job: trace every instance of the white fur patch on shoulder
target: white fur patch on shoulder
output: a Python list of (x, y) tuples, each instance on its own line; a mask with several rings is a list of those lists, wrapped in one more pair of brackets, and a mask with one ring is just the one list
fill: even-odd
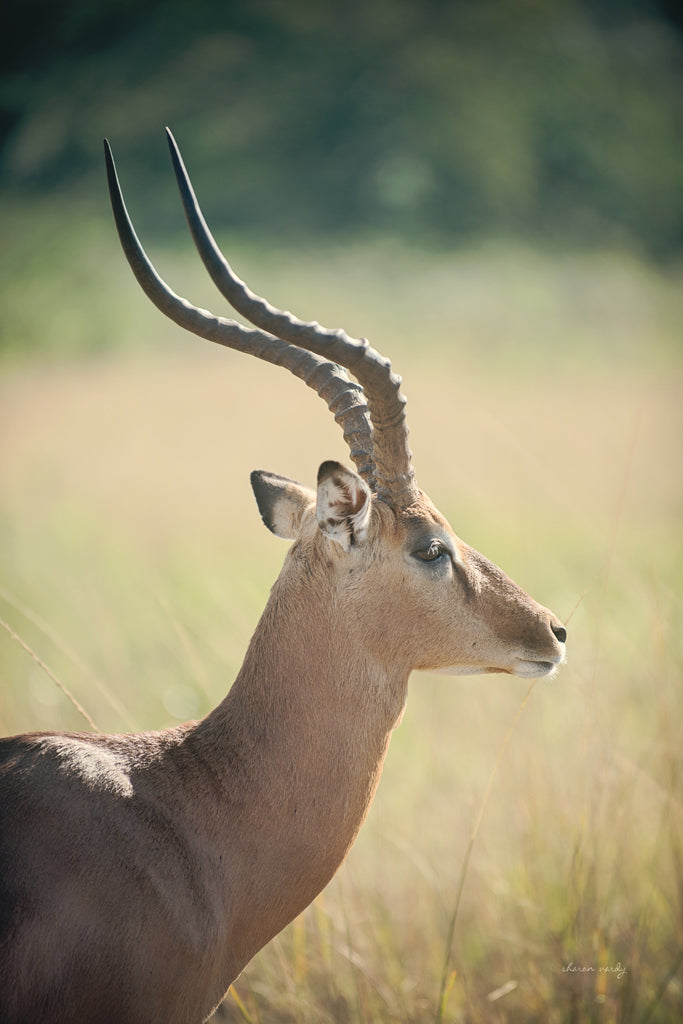
[(130, 776), (128, 764), (122, 756), (111, 749), (73, 737), (66, 736), (47, 737), (46, 745), (55, 750), (67, 772), (79, 778), (89, 789), (107, 791), (123, 797), (132, 797), (133, 787)]

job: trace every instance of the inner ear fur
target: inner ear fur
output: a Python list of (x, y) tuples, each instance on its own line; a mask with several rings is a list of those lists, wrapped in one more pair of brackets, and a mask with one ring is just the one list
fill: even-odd
[(262, 519), (267, 528), (278, 537), (291, 540), (296, 539), (303, 514), (315, 504), (316, 496), (312, 490), (294, 480), (265, 471), (257, 470), (251, 473), (251, 484)]
[(316, 507), (316, 514), (319, 527), (323, 534), (340, 545), (346, 551), (350, 550), (352, 545), (363, 542), (367, 535), (370, 517), (372, 495), (369, 488), (362, 478), (336, 461), (327, 461), (321, 465), (318, 474), (318, 483)]

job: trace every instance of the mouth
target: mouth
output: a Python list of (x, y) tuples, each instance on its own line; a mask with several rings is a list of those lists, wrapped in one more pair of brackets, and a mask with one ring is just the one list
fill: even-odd
[(557, 670), (557, 664), (550, 662), (519, 662), (512, 671), (512, 674), (518, 677), (527, 679), (545, 677), (553, 675)]
[(507, 668), (491, 666), (479, 666), (457, 665), (444, 668), (429, 670), (440, 674), (459, 675), (497, 674), (503, 673), (526, 679), (554, 677), (558, 669), (566, 660), (566, 654), (563, 650), (562, 654), (551, 660), (536, 660), (517, 657), (512, 667)]
[(530, 660), (518, 659), (513, 668), (509, 671), (515, 676), (528, 679), (546, 677), (551, 677), (555, 675), (560, 665), (564, 663), (566, 659), (566, 654), (553, 660)]

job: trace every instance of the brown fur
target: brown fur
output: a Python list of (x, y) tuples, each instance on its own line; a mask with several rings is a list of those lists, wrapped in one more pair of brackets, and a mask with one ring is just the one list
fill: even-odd
[[(6, 1024), (85, 1024), (196, 1024), (207, 1017), (251, 957), (315, 898), (343, 861), (362, 824), (376, 788), (391, 733), (403, 710), (410, 671), (454, 667), (511, 672), (520, 664), (538, 662), (541, 674), (563, 659), (560, 625), (491, 563), (461, 542), (425, 496), (400, 513), (372, 498), (360, 477), (338, 478), (324, 478), (324, 501), (299, 485), (270, 475), (255, 488), (265, 522), (294, 539), (235, 682), (222, 703), (202, 721), (157, 733), (119, 736), (35, 734), (0, 741), (0, 1019)], [(415, 553), (432, 538), (448, 544), (454, 556), (438, 564), (424, 563)], [(320, 503), (347, 522), (341, 539), (326, 531)], [(353, 524), (363, 520), (363, 531), (356, 536)]]

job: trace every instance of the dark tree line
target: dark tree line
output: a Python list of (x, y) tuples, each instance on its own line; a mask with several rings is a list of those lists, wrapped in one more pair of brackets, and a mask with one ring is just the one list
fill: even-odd
[(1, 45), (0, 108), (0, 185), (8, 196), (42, 193), (90, 195), (101, 188), (101, 136), (110, 135), (137, 188), (153, 190), (167, 168), (161, 126), (171, 124), (183, 146), (209, 214), (220, 222), (279, 231), (392, 231), (447, 243), (485, 233), (513, 233), (560, 244), (634, 244), (659, 257), (678, 253), (683, 239), (683, 48), (676, 4), (643, 0), (346, 0), (345, 4), (310, 0), (133, 0), (12, 0)]

